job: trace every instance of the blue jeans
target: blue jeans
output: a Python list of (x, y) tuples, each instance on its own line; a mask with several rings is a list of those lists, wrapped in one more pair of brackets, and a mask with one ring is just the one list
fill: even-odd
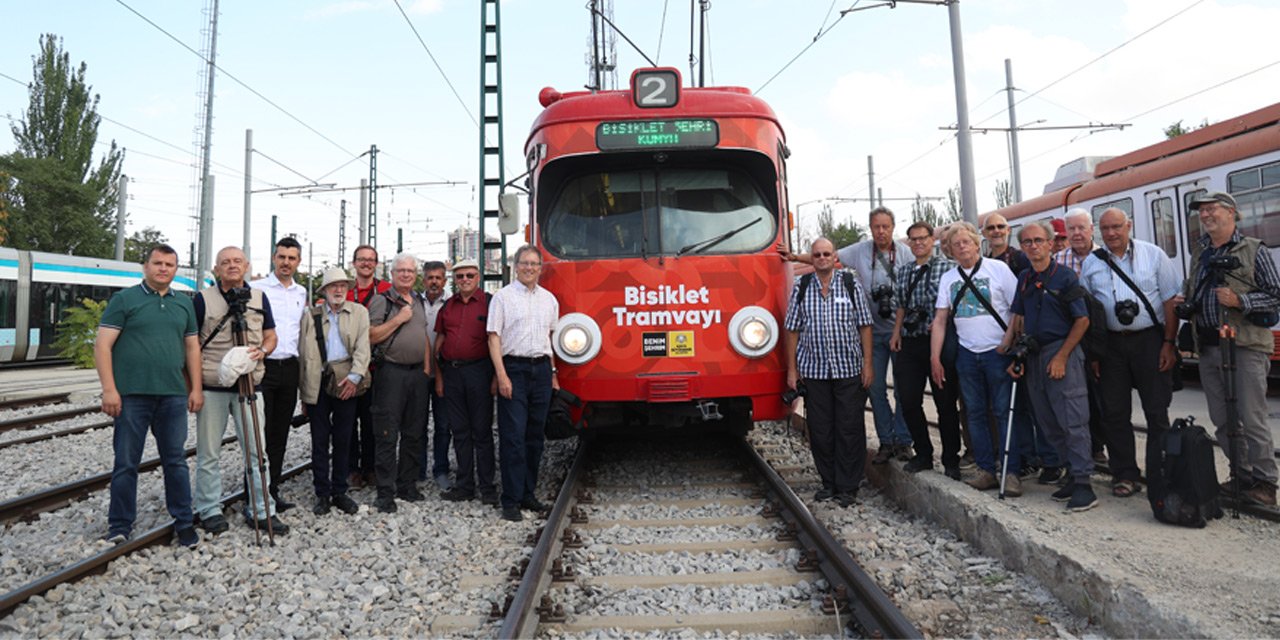
[(501, 505), (505, 508), (518, 506), (523, 500), (536, 498), (535, 493), (538, 471), (545, 444), (545, 424), (550, 405), (551, 393), (551, 371), (549, 359), (534, 363), (504, 357), (504, 367), (512, 384), (512, 396), (509, 400), (499, 395), (497, 399), (499, 438), (499, 462), (502, 485)]
[[(428, 420), (434, 419), (434, 426), (431, 430), (427, 429), (428, 424), (424, 423), (419, 480), (426, 480), (427, 470), (431, 461), (430, 469), (433, 476), (447, 475), (450, 471), (449, 452), (451, 441), (451, 431), (448, 420), (448, 412), (444, 397), (435, 395), (435, 377), (429, 379), (429, 400), (427, 408)], [(429, 443), (427, 433), (431, 434)], [(429, 452), (432, 458), (428, 459)]]
[(115, 419), (113, 440), (114, 462), (110, 486), (110, 503), (108, 517), (109, 534), (130, 534), (136, 517), (137, 477), (148, 429), (154, 434), (163, 470), (166, 506), (175, 523), (175, 530), (190, 527), (193, 522), (191, 489), (185, 451), (188, 424), (187, 397), (180, 395), (167, 396), (155, 395), (123, 395), (121, 414)]
[[(997, 473), (997, 458), (1008, 444), (1008, 467), (1013, 473), (1021, 468), (1020, 453), (1017, 446), (1017, 430), (1012, 433), (1012, 443), (1004, 443), (1009, 415), (1012, 380), (1006, 370), (1011, 361), (1010, 357), (1000, 354), (994, 349), (980, 353), (974, 353), (960, 345), (958, 349), (957, 369), (968, 418), (972, 452), (978, 467), (993, 474)], [(993, 441), (989, 429), (988, 410), (994, 419), (998, 435), (999, 449)]]
[[(881, 446), (910, 445), (912, 440), (900, 407), (890, 408), (887, 392), (887, 376), (892, 353), (889, 347), (891, 333), (873, 334), (873, 366), (874, 378), (869, 392), (874, 418), (876, 432)], [(895, 405), (899, 404), (895, 387)]]

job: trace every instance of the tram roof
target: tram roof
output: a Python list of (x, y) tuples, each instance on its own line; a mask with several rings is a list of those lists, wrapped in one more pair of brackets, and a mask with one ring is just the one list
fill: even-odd
[(772, 121), (781, 131), (782, 127), (773, 109), (763, 100), (755, 96), (746, 87), (681, 87), (678, 105), (668, 108), (638, 108), (633, 104), (631, 90), (620, 90), (595, 92), (579, 91), (560, 94), (548, 86), (541, 92), (540, 97), (545, 105), (548, 97), (554, 98), (538, 116), (531, 127), (530, 136), (545, 126), (588, 121), (617, 120), (641, 120), (702, 117), (707, 118), (757, 118)]

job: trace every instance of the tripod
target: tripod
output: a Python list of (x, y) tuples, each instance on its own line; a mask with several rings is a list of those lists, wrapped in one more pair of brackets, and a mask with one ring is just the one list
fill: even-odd
[[(257, 464), (254, 470), (249, 454), (248, 443), (241, 441), (241, 449), (245, 464), (245, 494), (254, 523), (255, 539), (258, 545), (262, 543), (259, 523), (265, 522), (269, 543), (274, 547), (274, 534), (269, 505), (271, 501), (269, 491), (264, 449), (261, 437), (262, 429), (259, 423), (256, 405), (256, 395), (250, 372), (242, 375), (237, 379), (238, 395), (238, 407), (243, 438), (251, 439), (257, 456)], [(232, 306), (232, 331), (235, 346), (246, 346), (245, 332), (246, 326), (244, 314), (243, 302)], [(264, 506), (268, 511), (265, 518), (258, 512), (256, 497), (252, 495), (252, 487), (249, 478), (256, 472), (259, 481)]]
[(1219, 336), (1222, 342), (1220, 368), (1223, 374), (1227, 412), (1227, 427), (1229, 462), (1233, 508), (1233, 518), (1238, 520), (1243, 476), (1239, 463), (1240, 449), (1240, 441), (1243, 437), (1243, 428), (1237, 404), (1235, 351), (1236, 347), (1236, 330), (1224, 322), (1219, 331)]

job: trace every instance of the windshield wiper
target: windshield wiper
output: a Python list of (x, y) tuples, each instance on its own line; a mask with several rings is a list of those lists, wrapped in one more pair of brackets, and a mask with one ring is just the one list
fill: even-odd
[(759, 217), (739, 227), (714, 237), (686, 245), (675, 254), (677, 258), (696, 248), (698, 253), (709, 249), (730, 238), (744, 230), (763, 220), (763, 217)]

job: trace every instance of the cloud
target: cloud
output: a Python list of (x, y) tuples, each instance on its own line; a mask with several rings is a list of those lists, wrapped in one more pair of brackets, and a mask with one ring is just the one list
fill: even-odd
[(443, 0), (415, 0), (406, 10), (408, 13), (422, 15), (433, 14), (442, 10), (443, 6)]

